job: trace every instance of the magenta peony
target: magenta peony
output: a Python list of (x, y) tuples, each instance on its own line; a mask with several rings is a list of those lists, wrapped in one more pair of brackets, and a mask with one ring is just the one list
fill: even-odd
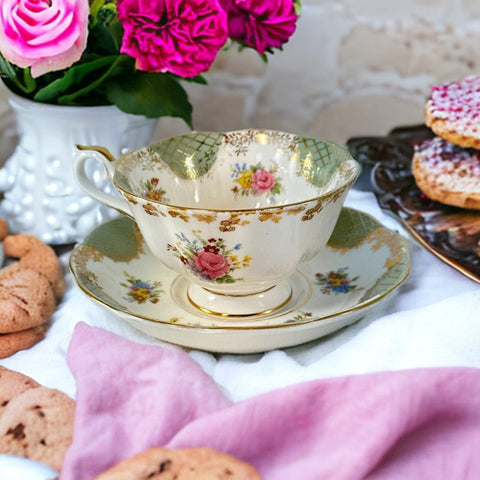
[(296, 28), (297, 15), (292, 0), (220, 0), (223, 7), (228, 15), (229, 36), (234, 40), (253, 48), (260, 54), (264, 54), (274, 48), (279, 48), (290, 39)]
[(124, 30), (121, 52), (135, 58), (137, 69), (152, 72), (169, 72), (184, 77), (192, 77), (208, 70), (220, 49), (225, 44), (228, 34), (227, 17), (217, 0), (117, 0), (118, 16)]
[(230, 269), (230, 265), (227, 259), (223, 255), (216, 253), (209, 252), (204, 250), (201, 250), (194, 255), (193, 258), (196, 268), (204, 275), (208, 278), (213, 279), (219, 278), (225, 275)]
[(2, 0), (0, 14), (0, 51), (7, 60), (22, 68), (31, 67), (31, 73), (32, 77), (38, 77), (46, 73), (67, 68), (80, 59), (86, 45), (88, 26), (89, 0)]

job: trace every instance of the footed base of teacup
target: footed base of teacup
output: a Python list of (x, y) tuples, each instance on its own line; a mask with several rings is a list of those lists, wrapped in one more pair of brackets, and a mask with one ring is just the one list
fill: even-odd
[(229, 295), (216, 292), (206, 289), (192, 283), (188, 286), (187, 295), (189, 302), (197, 309), (205, 313), (226, 317), (233, 316), (238, 317), (270, 314), (280, 309), (288, 303), (292, 296), (292, 288), (289, 281), (284, 281), (263, 291), (244, 295)]

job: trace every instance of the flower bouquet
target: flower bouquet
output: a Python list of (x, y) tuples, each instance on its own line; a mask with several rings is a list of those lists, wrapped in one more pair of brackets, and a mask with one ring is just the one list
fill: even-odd
[(209, 69), (220, 50), (236, 43), (241, 48), (253, 48), (266, 60), (266, 54), (282, 48), (294, 32), (299, 12), (299, 1), (287, 0), (2, 0), (0, 12), (0, 73), (5, 84), (15, 94), (43, 103), (76, 106), (115, 105), (124, 112), (155, 118), (165, 116), (180, 117), (192, 128), (192, 108), (181, 82), (186, 81), (205, 83), (202, 74)]

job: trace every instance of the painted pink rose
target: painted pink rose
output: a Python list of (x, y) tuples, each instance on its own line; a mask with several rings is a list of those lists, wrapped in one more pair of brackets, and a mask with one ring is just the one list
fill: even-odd
[(219, 278), (226, 274), (230, 270), (230, 265), (227, 259), (223, 255), (206, 251), (202, 249), (193, 256), (196, 268), (200, 270), (204, 275), (211, 279)]
[(257, 50), (261, 55), (274, 48), (279, 48), (290, 39), (296, 28), (297, 15), (294, 7), (293, 0), (220, 0), (223, 7), (228, 15), (229, 36), (234, 40)]
[(86, 46), (88, 28), (89, 0), (2, 0), (0, 14), (0, 51), (7, 60), (21, 68), (31, 67), (31, 73), (34, 78), (49, 72), (61, 70), (67, 68), (79, 60)]
[(117, 0), (118, 16), (124, 30), (121, 48), (121, 52), (135, 58), (137, 69), (152, 72), (169, 72), (184, 77), (192, 77), (208, 70), (219, 51), (224, 45), (228, 37), (227, 17), (217, 0), (152, 0), (148, 1), (136, 0)]
[(275, 186), (276, 182), (275, 177), (269, 172), (265, 170), (261, 169), (257, 169), (254, 174), (251, 181), (251, 186), (253, 190), (263, 193), (271, 190)]

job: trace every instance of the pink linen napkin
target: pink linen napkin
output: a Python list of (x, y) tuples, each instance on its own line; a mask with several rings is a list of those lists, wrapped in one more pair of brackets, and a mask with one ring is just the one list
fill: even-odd
[(480, 370), (471, 368), (436, 368), (386, 372), (317, 380), (293, 385), (236, 403), (230, 402), (202, 369), (181, 349), (136, 344), (100, 329), (80, 323), (76, 328), (68, 351), (68, 362), (77, 382), (77, 405), (73, 443), (67, 453), (60, 480), (88, 480), (120, 460), (154, 446), (165, 446), (173, 448), (209, 446), (236, 456), (255, 465), (265, 480), (357, 480), (480, 479)]

